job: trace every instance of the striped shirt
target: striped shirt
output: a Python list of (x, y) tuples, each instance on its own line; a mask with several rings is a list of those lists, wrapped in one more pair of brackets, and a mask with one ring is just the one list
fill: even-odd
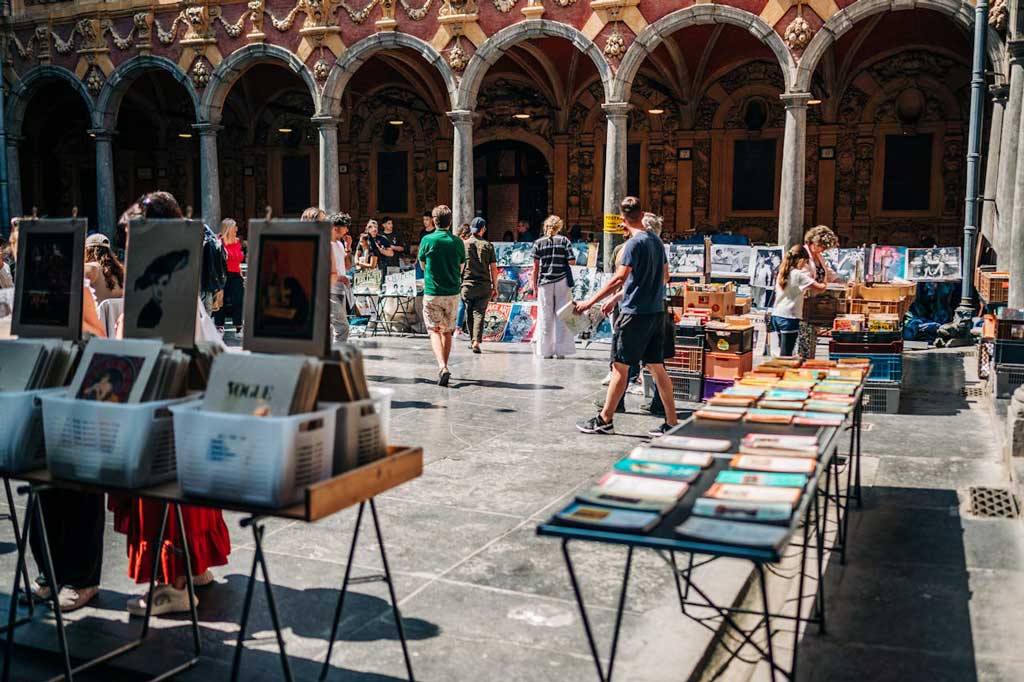
[(550, 284), (567, 278), (570, 271), (570, 259), (575, 258), (575, 254), (572, 249), (570, 240), (562, 235), (556, 235), (552, 237), (543, 237), (535, 241), (532, 255), (534, 260), (539, 260), (538, 279), (538, 285)]

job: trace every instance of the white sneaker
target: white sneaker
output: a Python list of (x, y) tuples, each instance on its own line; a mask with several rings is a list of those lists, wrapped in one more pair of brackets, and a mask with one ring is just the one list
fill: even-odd
[[(189, 611), (188, 593), (186, 588), (179, 590), (168, 584), (160, 584), (155, 587), (153, 595), (153, 603), (151, 615), (158, 616), (170, 613), (179, 613)], [(146, 595), (138, 595), (130, 598), (127, 603), (127, 610), (131, 615), (143, 617), (146, 611)], [(198, 597), (193, 596), (194, 604), (198, 606)]]
[(613, 377), (613, 372), (609, 371), (607, 375), (602, 379), (601, 384), (601, 385), (605, 386), (609, 385)]
[(58, 594), (58, 600), (61, 612), (70, 612), (86, 606), (98, 593), (98, 586), (79, 588), (66, 587), (61, 588)]
[(644, 392), (642, 385), (634, 382), (629, 385), (626, 390), (627, 394), (643, 396)]

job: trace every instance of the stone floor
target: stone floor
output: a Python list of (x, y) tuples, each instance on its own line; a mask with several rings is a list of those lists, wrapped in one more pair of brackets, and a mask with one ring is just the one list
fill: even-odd
[[(574, 490), (602, 473), (658, 422), (636, 409), (641, 399), (630, 398), (631, 414), (616, 419), (617, 437), (578, 435), (572, 423), (594, 411), (590, 401), (600, 396), (606, 347), (585, 351), (570, 360), (531, 359), (526, 346), (497, 345), (481, 357), (456, 348), (451, 387), (437, 388), (428, 345), (424, 339), (378, 339), (365, 346), (370, 380), (394, 388), (392, 442), (424, 446), (426, 465), (423, 477), (377, 499), (417, 679), (443, 682), (497, 680), (576, 682), (597, 679), (557, 542), (535, 536), (535, 526), (569, 500)], [(853, 520), (852, 548), (845, 567), (833, 560), (828, 569), (830, 631), (827, 636), (807, 636), (801, 652), (802, 680), (1024, 680), (1024, 655), (1012, 643), (1024, 629), (1024, 557), (1020, 522), (967, 518), (960, 510), (958, 491), (972, 484), (1005, 485), (1006, 471), (992, 441), (988, 412), (959, 391), (966, 380), (959, 354), (930, 352), (910, 354), (903, 415), (870, 415), (864, 439), (866, 506)], [(310, 681), (318, 675), (354, 519), (351, 510), (314, 525), (269, 521), (265, 544), (296, 678)], [(671, 574), (656, 556), (641, 551), (635, 562), (615, 679), (672, 682), (690, 679), (712, 635), (679, 617)], [(348, 601), (329, 679), (376, 682), (404, 679), (402, 659), (383, 584), (357, 584)], [(180, 680), (226, 679), (252, 552), (251, 538), (232, 514), (228, 520), (235, 542), (230, 565), (216, 570), (218, 583), (199, 592), (203, 661)], [(124, 576), (123, 539), (108, 526), (103, 590), (95, 606), (73, 614), (72, 650), (87, 653), (109, 649), (138, 631), (122, 610), (126, 597), (137, 589)], [(607, 649), (625, 551), (612, 547), (577, 547), (574, 553), (602, 652)], [(181, 656), (192, 645), (187, 619), (159, 619), (150, 642), (109, 669), (76, 679), (143, 679), (131, 671), (153, 671)], [(258, 592), (245, 646), (243, 680), (280, 679), (280, 665), (264, 597)], [(732, 601), (750, 574), (746, 563), (718, 562), (701, 570), (717, 599)], [(59, 671), (55, 657), (19, 648), (14, 679), (37, 679)], [(357, 574), (380, 570), (372, 532), (361, 535)], [(19, 639), (52, 647), (52, 627), (44, 620), (19, 629)], [(0, 522), (0, 576), (11, 574), (13, 551), (9, 526)]]

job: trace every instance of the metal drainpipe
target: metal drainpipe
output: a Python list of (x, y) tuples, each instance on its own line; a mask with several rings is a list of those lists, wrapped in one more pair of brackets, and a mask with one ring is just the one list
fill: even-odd
[[(7, 158), (6, 112), (3, 82), (2, 80), (4, 55), (7, 49), (9, 37), (5, 31), (0, 36), (0, 235), (7, 236), (10, 228), (10, 213)], [(2, 21), (6, 24), (7, 5), (5, 1)]]
[(972, 70), (971, 99), (966, 177), (966, 193), (964, 235), (962, 259), (962, 299), (955, 313), (962, 330), (969, 327), (973, 314), (973, 279), (975, 240), (978, 229), (978, 191), (980, 171), (980, 152), (986, 88), (985, 71), (987, 56), (988, 0), (977, 0), (975, 11), (973, 66)]

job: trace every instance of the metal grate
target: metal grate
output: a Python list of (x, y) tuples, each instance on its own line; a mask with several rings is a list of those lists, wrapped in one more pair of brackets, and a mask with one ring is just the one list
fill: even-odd
[(969, 513), (976, 516), (992, 518), (1017, 518), (1020, 513), (1020, 504), (1016, 497), (1007, 489), (986, 487), (971, 487), (969, 491), (970, 495), (970, 502)]
[(975, 398), (981, 398), (985, 396), (986, 390), (985, 386), (969, 386), (961, 389), (961, 393), (964, 397)]

